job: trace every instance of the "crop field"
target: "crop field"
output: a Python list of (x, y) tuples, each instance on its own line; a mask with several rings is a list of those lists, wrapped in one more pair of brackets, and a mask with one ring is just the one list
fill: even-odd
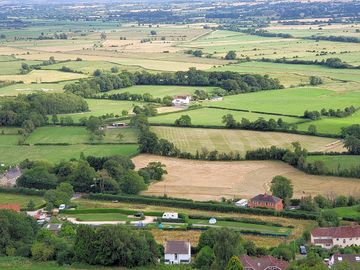
[(86, 78), (87, 76), (83, 74), (72, 73), (66, 72), (62, 72), (54, 70), (34, 70), (27, 74), (21, 75), (0, 75), (0, 81), (11, 81), (29, 83), (55, 82), (71, 80)]
[(128, 92), (132, 94), (139, 94), (150, 93), (152, 96), (157, 97), (171, 96), (180, 95), (191, 95), (197, 90), (203, 90), (209, 93), (211, 93), (217, 89), (219, 89), (218, 87), (188, 86), (156, 85), (138, 85), (130, 87), (114, 90), (107, 92), (108, 95), (121, 93), (126, 92)]
[[(85, 127), (68, 127), (55, 126), (51, 127), (41, 127), (37, 129), (27, 138), (26, 142), (30, 144), (77, 144), (90, 143), (90, 136), (88, 132)], [(95, 141), (98, 143), (137, 143), (137, 130), (130, 128), (112, 128), (105, 130), (105, 137), (100, 141)], [(121, 139), (117, 137), (120, 134), (124, 135)]]
[[(235, 50), (240, 57), (249, 57), (253, 59), (268, 58), (274, 59), (284, 57), (290, 59), (294, 58), (305, 59), (320, 60), (335, 56), (351, 64), (356, 65), (360, 63), (359, 57), (360, 49), (352, 43), (324, 41), (308, 40), (293, 38), (267, 37), (263, 37), (228, 31), (218, 30), (193, 41), (181, 44), (181, 46), (201, 49), (206, 53), (212, 54), (216, 57), (221, 57), (231, 50)], [(329, 52), (325, 55), (320, 55), (322, 52)]]
[(204, 105), (233, 109), (246, 109), (252, 111), (258, 111), (272, 113), (278, 113), (302, 116), (305, 110), (316, 110), (320, 111), (322, 108), (329, 109), (343, 109), (348, 106), (352, 105), (356, 107), (360, 105), (360, 91), (346, 92), (337, 92), (329, 90), (316, 88), (305, 87), (303, 88), (293, 88), (249, 93), (225, 97), (223, 101), (215, 102), (205, 102)]
[[(274, 115), (254, 113), (244, 112), (231, 110), (211, 108), (203, 108), (199, 109), (186, 111), (182, 111), (175, 113), (155, 116), (148, 119), (150, 123), (165, 124), (174, 124), (175, 120), (184, 115), (188, 115), (191, 119), (191, 123), (194, 125), (225, 126), (222, 122), (222, 117), (228, 114), (232, 114), (237, 121), (241, 121), (242, 118), (246, 118), (252, 121), (254, 121), (261, 117), (267, 120), (272, 118), (276, 120), (281, 118), (288, 123), (293, 123), (302, 122), (305, 120), (295, 117), (290, 117)], [(220, 103), (218, 102), (206, 103), (212, 106)]]
[(22, 208), (26, 208), (30, 200), (31, 200), (36, 204), (34, 205), (39, 206), (45, 202), (41, 196), (23, 195), (17, 194), (1, 193), (0, 191), (0, 204), (8, 204), (19, 203)]
[(0, 96), (16, 96), (20, 94), (29, 94), (37, 91), (48, 92), (63, 92), (63, 88), (65, 84), (70, 83), (72, 82), (70, 81), (65, 81), (67, 82), (51, 83), (41, 83), (15, 84), (3, 87), (0, 88)]
[(247, 151), (265, 147), (277, 146), (280, 147), (291, 148), (291, 142), (300, 142), (303, 147), (310, 151), (344, 151), (342, 142), (335, 139), (326, 138), (311, 136), (298, 135), (278, 132), (264, 132), (241, 130), (208, 129), (194, 128), (157, 127), (156, 127), (151, 128), (160, 138), (164, 138), (174, 143), (179, 149), (193, 153), (197, 150), (201, 152), (202, 149), (205, 148), (210, 151), (215, 150), (222, 152), (238, 151), (243, 157)]
[[(206, 201), (209, 200), (218, 200), (223, 197), (230, 198), (249, 198), (260, 193), (269, 192), (270, 184), (273, 177), (277, 175), (281, 175), (291, 179), (294, 187), (294, 198), (300, 198), (305, 195), (313, 195), (320, 194), (327, 195), (331, 194), (344, 195), (359, 195), (360, 191), (359, 180), (350, 178), (308, 175), (282, 162), (270, 161), (249, 161), (229, 162), (199, 161), (170, 158), (147, 155), (141, 155), (132, 159), (137, 168), (145, 167), (150, 161), (159, 161), (165, 165), (168, 172), (163, 181), (158, 182), (151, 184), (148, 190), (142, 193), (149, 195), (162, 196), (165, 194), (171, 197), (175, 197)], [(331, 186), (331, 191), (327, 188)]]
[(116, 116), (120, 116), (122, 111), (125, 110), (130, 111), (135, 105), (139, 104), (138, 102), (126, 101), (105, 100), (93, 99), (86, 99), (87, 102), (89, 106), (89, 111), (87, 112), (69, 114), (59, 115), (59, 117), (64, 116), (68, 116), (72, 117), (75, 122), (78, 122), (81, 118), (93, 116), (100, 116), (113, 113)]
[[(315, 74), (323, 79), (325, 83), (324, 87), (337, 91), (345, 91), (343, 84), (347, 82), (355, 83), (356, 85), (355, 90), (360, 88), (360, 70), (354, 69), (335, 69), (322, 66), (312, 65), (287, 64), (277, 63), (254, 62), (247, 62), (217, 67), (210, 70), (217, 71), (231, 71), (243, 73), (251, 73), (267, 75), (274, 78), (278, 78), (282, 84), (288, 87), (292, 85), (305, 84), (309, 84), (309, 77)], [(331, 87), (333, 83), (335, 86)]]
[(360, 166), (360, 156), (352, 155), (332, 155), (328, 156), (324, 155), (321, 155), (317, 156), (308, 156), (305, 161), (312, 163), (316, 161), (320, 161), (324, 162), (325, 167), (330, 171), (333, 171), (349, 169)]

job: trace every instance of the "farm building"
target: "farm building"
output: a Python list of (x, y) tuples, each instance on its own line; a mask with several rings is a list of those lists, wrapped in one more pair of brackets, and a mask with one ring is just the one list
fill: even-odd
[(251, 257), (247, 255), (241, 255), (239, 258), (245, 270), (284, 270), (288, 267), (289, 263), (287, 261), (276, 259), (276, 258), (272, 256), (252, 257)]
[(248, 205), (248, 200), (246, 199), (242, 199), (235, 202), (236, 207), (237, 206), (242, 207), (247, 207)]
[(191, 262), (191, 246), (190, 242), (186, 241), (166, 241), (165, 244), (164, 248), (164, 252), (165, 264), (187, 264)]
[(336, 263), (347, 262), (352, 265), (355, 264), (359, 265), (360, 267), (360, 254), (333, 254), (331, 258), (329, 260), (328, 264), (330, 268)]
[(283, 204), (282, 199), (279, 198), (265, 193), (266, 194), (260, 194), (256, 196), (249, 200), (248, 205), (250, 208), (254, 208), (259, 207), (273, 209), (277, 211), (282, 211), (283, 209)]
[(20, 212), (21, 208), (20, 204), (0, 204), (0, 209), (5, 209), (12, 210), (18, 212)]
[(173, 100), (172, 99), (172, 104), (175, 106), (188, 105), (190, 102), (190, 97), (188, 96), (175, 96)]
[(315, 245), (320, 246), (323, 248), (330, 249), (335, 246), (344, 247), (355, 245), (360, 246), (360, 225), (355, 225), (353, 226), (332, 227), (322, 228), (315, 228), (311, 233), (311, 243)]

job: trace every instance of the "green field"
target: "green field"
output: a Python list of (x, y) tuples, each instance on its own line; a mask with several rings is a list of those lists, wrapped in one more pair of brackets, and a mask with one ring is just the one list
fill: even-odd
[(118, 154), (127, 155), (133, 155), (138, 152), (136, 144), (120, 145), (94, 145), (76, 144), (78, 145), (60, 146), (53, 146), (49, 145), (39, 146), (23, 146), (13, 145), (1, 146), (1, 162), (8, 164), (17, 164), (25, 159), (36, 160), (47, 160), (51, 162), (58, 162), (62, 160), (68, 160), (74, 158), (78, 159), (82, 151), (85, 155), (104, 156), (109, 156)]
[[(41, 127), (32, 132), (26, 142), (30, 144), (44, 143), (49, 144), (75, 144), (90, 143), (90, 137), (89, 133), (85, 127), (76, 127), (50, 126), (48, 127)], [(106, 129), (104, 139), (99, 143), (137, 143), (137, 133), (135, 129), (129, 128), (115, 128), (113, 129)], [(116, 136), (121, 133), (124, 136), (121, 140)], [(1, 135), (0, 138), (1, 141)]]
[(110, 95), (112, 94), (116, 94), (126, 92), (128, 92), (132, 94), (139, 94), (150, 93), (152, 96), (157, 97), (171, 96), (180, 95), (192, 95), (195, 91), (196, 90), (204, 90), (208, 92), (208, 93), (212, 93), (215, 90), (220, 88), (216, 87), (212, 87), (194, 86), (176, 86), (168, 85), (170, 86), (160, 85), (138, 85), (134, 86), (117, 90), (113, 90), (106, 93)]
[(21, 68), (22, 63), (25, 63), (29, 65), (33, 65), (43, 63), (40, 61), (26, 61), (18, 60), (15, 60), (11, 61), (0, 61), (0, 75), (11, 75), (20, 74)]
[(359, 167), (360, 165), (360, 156), (350, 155), (340, 155), (336, 156), (329, 155), (331, 156), (322, 155), (318, 155), (320, 156), (308, 156), (306, 159), (307, 162), (312, 163), (316, 161), (323, 161), (326, 168), (330, 171), (336, 171), (341, 170), (350, 169), (353, 167)]
[(344, 207), (340, 207), (332, 209), (341, 217), (348, 217), (358, 219), (360, 218), (360, 205), (355, 205), (357, 206)]
[(96, 116), (100, 116), (113, 113), (116, 116), (121, 116), (121, 112), (124, 110), (130, 111), (134, 106), (135, 105), (141, 104), (141, 103), (129, 101), (121, 101), (92, 99), (86, 99), (87, 102), (89, 106), (89, 112), (78, 113), (59, 115), (59, 118), (63, 116), (68, 116), (72, 117), (75, 122), (78, 122), (81, 118), (85, 117)]
[[(282, 118), (285, 122), (292, 123), (296, 123), (300, 121), (304, 121), (304, 119), (294, 117), (290, 117), (273, 115), (253, 113), (244, 112), (238, 111), (228, 110), (209, 108), (203, 108), (199, 109), (186, 111), (182, 111), (175, 113), (168, 114), (155, 116), (148, 119), (150, 123), (165, 124), (174, 124), (175, 120), (184, 115), (188, 115), (191, 119), (191, 123), (194, 125), (199, 125), (222, 126), (226, 126), (222, 122), (222, 117), (228, 114), (232, 114), (237, 121), (241, 121), (242, 118), (246, 118), (252, 121), (254, 121), (261, 117), (268, 120), (272, 118), (276, 120)], [(213, 105), (220, 103), (218, 102), (214, 102), (210, 104)]]
[[(290, 148), (292, 142), (300, 142), (302, 146), (311, 151), (327, 151), (328, 149), (328, 145), (336, 141), (336, 139), (325, 138), (276, 132), (264, 132), (241, 130), (213, 129), (189, 128), (161, 127), (150, 127), (161, 138), (167, 139), (175, 144), (179, 149), (193, 153), (197, 150), (201, 151), (204, 148), (211, 150), (217, 150), (221, 152), (239, 151), (243, 156), (248, 150), (252, 150), (264, 147), (276, 146)], [(342, 150), (342, 144), (336, 144), (336, 148), (330, 148), (329, 150)]]
[(360, 106), (360, 91), (348, 92), (337, 92), (324, 89), (304, 87), (305, 88), (295, 88), (248, 93), (225, 97), (223, 101), (215, 102), (204, 102), (205, 105), (234, 109), (245, 109), (253, 111), (259, 111), (263, 112), (288, 114), (302, 116), (305, 110), (321, 110), (322, 108), (331, 109), (343, 109), (348, 106)]
[(133, 221), (140, 220), (137, 218), (127, 217), (129, 216), (124, 214), (118, 213), (92, 213), (90, 214), (66, 214), (65, 217), (70, 218), (75, 218), (79, 221)]
[(357, 111), (357, 112), (350, 116), (343, 118), (324, 118), (319, 120), (303, 123), (298, 125), (298, 129), (301, 130), (307, 131), (310, 124), (315, 125), (317, 129), (317, 132), (321, 133), (330, 134), (341, 134), (342, 127), (346, 127), (357, 123), (360, 123), (360, 111)]
[(14, 194), (4, 193), (0, 192), (0, 204), (11, 204), (16, 203), (20, 204), (22, 208), (26, 208), (29, 201), (32, 199), (36, 206), (40, 206), (41, 205), (45, 202), (42, 197), (38, 196), (22, 195), (18, 194)]
[[(262, 233), (277, 234), (289, 234), (291, 233), (291, 229), (287, 228), (271, 226), (267, 225), (263, 225), (247, 223), (231, 221), (217, 221), (216, 225), (213, 226), (217, 227), (227, 227), (236, 230), (242, 230), (257, 231)], [(212, 226), (208, 224), (208, 220), (196, 219), (190, 219), (191, 224), (205, 224), (209, 226)]]

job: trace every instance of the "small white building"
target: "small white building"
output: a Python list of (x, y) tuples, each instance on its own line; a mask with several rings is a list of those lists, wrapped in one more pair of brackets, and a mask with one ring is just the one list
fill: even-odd
[(162, 218), (165, 219), (178, 219), (179, 217), (178, 218), (178, 213), (165, 212), (164, 214), (163, 212)]
[(360, 246), (360, 225), (355, 225), (353, 226), (330, 227), (326, 228), (318, 228), (314, 229), (311, 233), (311, 243), (326, 249), (330, 249), (335, 246), (338, 246), (342, 248), (349, 246)]
[(190, 96), (175, 96), (173, 100), (172, 99), (172, 104), (175, 106), (189, 105), (190, 101)]
[(164, 254), (165, 264), (187, 264), (191, 263), (191, 246), (190, 242), (186, 241), (176, 241), (172, 240), (174, 241), (166, 241), (164, 247)]

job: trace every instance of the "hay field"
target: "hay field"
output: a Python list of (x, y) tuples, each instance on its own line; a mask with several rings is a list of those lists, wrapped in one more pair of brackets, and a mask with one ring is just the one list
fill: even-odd
[(11, 81), (28, 83), (57, 82), (62, 81), (79, 79), (88, 77), (87, 75), (74, 73), (56, 71), (54, 70), (34, 70), (27, 74), (21, 75), (0, 75), (0, 81)]
[(269, 185), (273, 177), (277, 175), (282, 175), (291, 179), (294, 186), (294, 197), (299, 198), (305, 195), (327, 194), (360, 195), (360, 187), (357, 179), (334, 177), (308, 175), (282, 162), (268, 161), (250, 161), (228, 162), (197, 161), (146, 155), (140, 155), (132, 159), (137, 168), (145, 167), (149, 162), (155, 161), (159, 161), (165, 164), (168, 172), (163, 181), (153, 183), (144, 194), (162, 196), (164, 193), (171, 197), (188, 198), (198, 200), (218, 200), (223, 197), (232, 198), (249, 198), (260, 193), (269, 192)]
[(323, 152), (338, 151), (340, 152), (345, 151), (342, 141), (335, 139), (311, 136), (300, 135), (276, 132), (265, 132), (242, 130), (212, 129), (188, 128), (164, 127), (150, 127), (160, 138), (164, 138), (174, 143), (179, 149), (193, 153), (197, 150), (200, 151), (204, 148), (208, 150), (215, 150), (222, 152), (238, 151), (243, 157), (247, 151), (257, 149), (263, 147), (268, 147), (275, 146), (287, 148), (291, 148), (291, 142), (300, 142), (303, 147), (310, 151), (325, 151)]
[(65, 84), (70, 83), (72, 82), (70, 81), (65, 81), (67, 82), (51, 83), (41, 83), (15, 84), (3, 87), (0, 88), (0, 96), (16, 96), (20, 94), (29, 94), (37, 91), (50, 92), (63, 92), (63, 88)]

